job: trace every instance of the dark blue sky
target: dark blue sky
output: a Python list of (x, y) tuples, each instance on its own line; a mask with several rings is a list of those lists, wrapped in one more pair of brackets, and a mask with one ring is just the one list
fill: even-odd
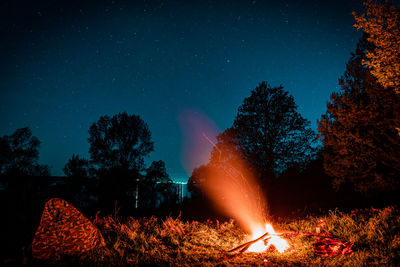
[(301, 114), (312, 122), (312, 126), (316, 130), (316, 121), (326, 109), (326, 104), (331, 93), (338, 90), (338, 79), (345, 69), (345, 65), (361, 34), (354, 29), (351, 11), (362, 12), (362, 1), (299, 1), (92, 1), (10, 1), (0, 2), (1, 41), (0, 62), (0, 136), (11, 134), (15, 129), (28, 126), (41, 141), (40, 162), (51, 165), (53, 175), (62, 175), (62, 168), (73, 153), (88, 157), (88, 127), (103, 115), (112, 115), (123, 111), (141, 116), (150, 128), (156, 148), (148, 160), (164, 160), (168, 171), (174, 177), (187, 177), (181, 162), (182, 135), (178, 120), (179, 115), (187, 109), (199, 110), (213, 120), (221, 130), (230, 127), (240, 104), (261, 81), (266, 80), (273, 86), (283, 85), (295, 98)]

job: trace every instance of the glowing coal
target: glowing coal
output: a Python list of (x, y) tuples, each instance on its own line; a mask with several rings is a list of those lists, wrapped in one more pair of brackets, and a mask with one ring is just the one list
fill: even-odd
[(290, 247), (287, 241), (279, 236), (274, 230), (271, 224), (266, 223), (264, 228), (260, 228), (254, 229), (254, 232), (252, 233), (252, 237), (251, 239), (253, 240), (261, 236), (265, 233), (269, 233), (268, 234), (265, 240), (260, 240), (250, 246), (247, 251), (252, 252), (262, 252), (266, 250), (270, 247), (273, 246), (278, 252), (282, 253), (287, 249)]

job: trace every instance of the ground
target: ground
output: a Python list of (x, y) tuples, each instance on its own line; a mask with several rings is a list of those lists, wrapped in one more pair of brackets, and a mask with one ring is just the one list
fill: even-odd
[[(198, 221), (185, 222), (177, 218), (158, 219), (153, 217), (139, 219), (106, 217), (93, 219), (95, 225), (99, 227), (106, 241), (106, 246), (88, 254), (62, 258), (58, 265), (67, 265), (76, 264), (98, 266), (110, 265), (175, 266), (263, 266), (265, 261), (270, 266), (294, 266), (325, 265), (345, 266), (378, 265), (400, 265), (400, 218), (398, 210), (393, 207), (382, 209), (356, 210), (349, 213), (343, 213), (337, 210), (321, 216), (309, 216), (302, 218), (288, 220), (276, 219), (271, 221), (277, 232), (286, 233), (300, 233), (291, 235), (287, 234), (287, 240), (292, 248), (281, 254), (273, 249), (260, 253), (246, 252), (240, 255), (233, 253), (227, 253), (227, 251), (247, 241), (250, 237), (241, 230), (233, 220), (225, 222), (214, 221), (196, 222)], [(322, 219), (323, 223), (320, 232), (329, 232), (341, 240), (354, 243), (352, 255), (333, 257), (326, 257), (315, 255), (315, 237), (303, 233), (315, 233)], [(32, 261), (39, 264), (45, 262)]]

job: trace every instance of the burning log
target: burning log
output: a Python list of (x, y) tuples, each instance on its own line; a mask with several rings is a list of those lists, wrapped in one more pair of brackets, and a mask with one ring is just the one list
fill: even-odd
[(256, 239), (243, 244), (228, 251), (229, 252), (236, 252), (234, 251), (240, 250), (239, 253), (239, 255), (246, 251), (251, 245), (256, 243), (257, 242), (261, 240), (267, 240), (270, 238), (266, 238), (269, 234), (268, 232), (264, 234), (263, 235)]
[[(290, 246), (286, 243), (285, 245), (286, 240), (279, 236), (290, 237), (295, 237), (300, 235), (304, 235), (312, 237), (316, 239), (314, 246), (315, 255), (324, 257), (335, 256), (351, 256), (354, 252), (354, 243), (344, 241), (337, 238), (333, 236), (330, 232), (320, 233), (298, 233), (294, 232), (281, 234), (273, 232), (273, 233), (267, 232), (255, 239), (240, 245), (226, 252), (230, 253), (238, 251), (240, 252), (236, 254), (229, 257), (233, 257), (238, 256), (247, 251), (258, 252), (262, 252), (268, 249), (268, 247), (272, 245), (281, 253), (286, 250)], [(252, 249), (251, 246), (257, 244), (258, 245), (256, 249)], [(263, 241), (265, 243), (260, 245), (259, 241)]]
[[(256, 238), (235, 248), (228, 251), (229, 252), (234, 252), (239, 250), (238, 256), (239, 255), (246, 251), (255, 252), (262, 252), (267, 250), (271, 246), (275, 247), (278, 252), (282, 253), (290, 247), (287, 241), (279, 236), (281, 234), (276, 233), (271, 224), (266, 223), (264, 228), (254, 229), (252, 237)], [(262, 236), (261, 233), (265, 233)]]

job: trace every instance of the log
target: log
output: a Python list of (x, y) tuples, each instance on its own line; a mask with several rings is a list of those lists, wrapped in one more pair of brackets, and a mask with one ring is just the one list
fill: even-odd
[(234, 252), (238, 250), (240, 250), (239, 254), (241, 254), (247, 250), (251, 245), (261, 240), (266, 239), (265, 237), (269, 235), (268, 231), (267, 233), (263, 234), (263, 235), (256, 239), (243, 244), (228, 251), (229, 252)]

